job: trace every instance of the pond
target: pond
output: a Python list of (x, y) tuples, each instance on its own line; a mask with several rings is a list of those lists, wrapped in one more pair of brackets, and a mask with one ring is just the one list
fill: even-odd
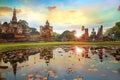
[(0, 80), (120, 80), (120, 46), (118, 45), (74, 45), (60, 45), (58, 46), (44, 46), (38, 47), (26, 48), (11, 50), (10, 49), (2, 52), (0, 54)]

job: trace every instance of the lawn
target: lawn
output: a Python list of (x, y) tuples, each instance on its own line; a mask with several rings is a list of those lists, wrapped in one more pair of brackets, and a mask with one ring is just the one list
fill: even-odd
[(33, 42), (29, 43), (31, 42), (27, 43), (6, 43), (2, 44), (4, 43), (0, 44), (0, 50), (1, 48), (14, 47), (28, 47), (37, 46), (41, 46), (45, 45), (43, 46), (50, 45), (120, 45), (120, 41), (116, 42)]

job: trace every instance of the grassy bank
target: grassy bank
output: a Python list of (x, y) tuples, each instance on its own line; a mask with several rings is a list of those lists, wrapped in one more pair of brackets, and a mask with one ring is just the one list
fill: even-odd
[(120, 41), (118, 42), (38, 42), (24, 43), (6, 43), (2, 44), (4, 43), (0, 44), (0, 48), (14, 47), (29, 47), (36, 46), (40, 46), (45, 45), (43, 46), (48, 45), (120, 45)]

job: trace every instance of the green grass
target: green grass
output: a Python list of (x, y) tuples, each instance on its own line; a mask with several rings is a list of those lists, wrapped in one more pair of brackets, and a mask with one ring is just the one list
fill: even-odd
[(34, 47), (52, 47), (58, 45), (120, 45), (120, 41), (116, 42), (31, 42), (27, 43), (29, 42), (25, 43), (4, 43), (0, 44), (0, 52), (1, 52), (9, 50), (22, 49), (28, 48), (29, 46), (29, 48)]
[(0, 50), (1, 48), (14, 47), (28, 47), (37, 46), (41, 46), (45, 45), (43, 46), (50, 45), (120, 45), (120, 41), (116, 42), (38, 42), (24, 43), (6, 43), (2, 44), (4, 43), (0, 44)]

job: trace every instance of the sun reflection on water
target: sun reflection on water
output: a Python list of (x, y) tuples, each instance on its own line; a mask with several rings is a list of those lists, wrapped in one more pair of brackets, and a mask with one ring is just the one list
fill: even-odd
[(80, 54), (84, 53), (85, 50), (84, 49), (77, 46), (75, 46), (76, 54), (80, 55)]

